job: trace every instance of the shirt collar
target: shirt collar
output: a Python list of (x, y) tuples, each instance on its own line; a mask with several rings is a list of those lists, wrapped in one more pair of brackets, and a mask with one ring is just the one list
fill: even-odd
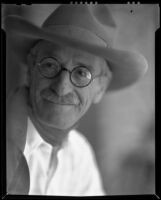
[[(40, 135), (32, 122), (30, 118), (28, 118), (28, 125), (27, 132), (26, 143), (25, 147), (24, 152), (26, 155), (31, 153), (36, 149), (41, 146), (45, 146), (47, 148), (45, 149), (51, 150), (52, 147), (53, 146), (45, 141), (44, 140)], [(60, 151), (62, 149), (67, 145), (68, 141), (69, 140), (65, 140), (62, 144), (62, 145), (61, 149), (58, 150)], [(73, 131), (69, 131), (69, 133), (71, 132)]]
[(29, 117), (28, 119), (28, 126), (27, 133), (26, 144), (29, 148), (31, 152), (32, 151), (37, 147), (43, 143), (44, 143), (44, 141), (39, 134), (31, 121)]

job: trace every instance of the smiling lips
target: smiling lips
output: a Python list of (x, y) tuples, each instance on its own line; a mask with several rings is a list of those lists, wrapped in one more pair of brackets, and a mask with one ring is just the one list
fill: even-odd
[(54, 91), (51, 91), (50, 89), (46, 89), (41, 92), (41, 96), (45, 99), (55, 104), (64, 105), (78, 105), (78, 101), (79, 103), (78, 99), (73, 96), (73, 94), (68, 94), (62, 97), (57, 95)]

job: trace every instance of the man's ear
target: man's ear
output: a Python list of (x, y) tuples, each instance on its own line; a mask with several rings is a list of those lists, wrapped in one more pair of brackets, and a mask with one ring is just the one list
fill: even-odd
[(93, 103), (95, 104), (100, 102), (106, 92), (107, 89), (111, 79), (108, 77), (102, 76), (104, 77), (100, 77), (98, 81), (99, 81), (98, 85), (97, 90), (93, 99)]

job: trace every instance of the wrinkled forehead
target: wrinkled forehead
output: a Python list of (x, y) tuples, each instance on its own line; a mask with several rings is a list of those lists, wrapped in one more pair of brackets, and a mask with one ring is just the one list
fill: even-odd
[(106, 63), (106, 61), (102, 58), (94, 55), (87, 52), (69, 47), (65, 46), (61, 46), (47, 41), (41, 40), (33, 47), (32, 52), (36, 57), (36, 59), (40, 61), (43, 57), (47, 57), (48, 56), (52, 57), (52, 56), (57, 58), (60, 62), (65, 63), (69, 61), (70, 60), (72, 60), (72, 63), (75, 64), (81, 63), (86, 65), (91, 66), (97, 71), (99, 72), (101, 69), (102, 68), (107, 68)]

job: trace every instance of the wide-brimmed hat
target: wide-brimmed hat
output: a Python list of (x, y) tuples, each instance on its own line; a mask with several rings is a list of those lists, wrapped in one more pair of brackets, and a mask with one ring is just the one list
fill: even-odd
[(4, 20), (4, 27), (6, 31), (8, 40), (11, 44), (13, 50), (21, 62), (26, 62), (27, 54), (32, 46), (39, 40), (43, 39), (63, 46), (66, 45), (78, 49), (83, 50), (103, 58), (107, 61), (109, 67), (112, 72), (112, 79), (108, 89), (110, 91), (121, 89), (134, 83), (141, 77), (144, 75), (147, 70), (148, 66), (147, 62), (144, 56), (137, 52), (126, 50), (114, 49), (113, 44), (114, 38), (117, 27), (113, 18), (107, 6), (98, 4), (94, 5), (82, 4), (67, 4), (65, 5), (61, 5), (53, 12), (50, 15), (40, 27), (26, 20), (19, 16), (13, 15), (7, 16)]

